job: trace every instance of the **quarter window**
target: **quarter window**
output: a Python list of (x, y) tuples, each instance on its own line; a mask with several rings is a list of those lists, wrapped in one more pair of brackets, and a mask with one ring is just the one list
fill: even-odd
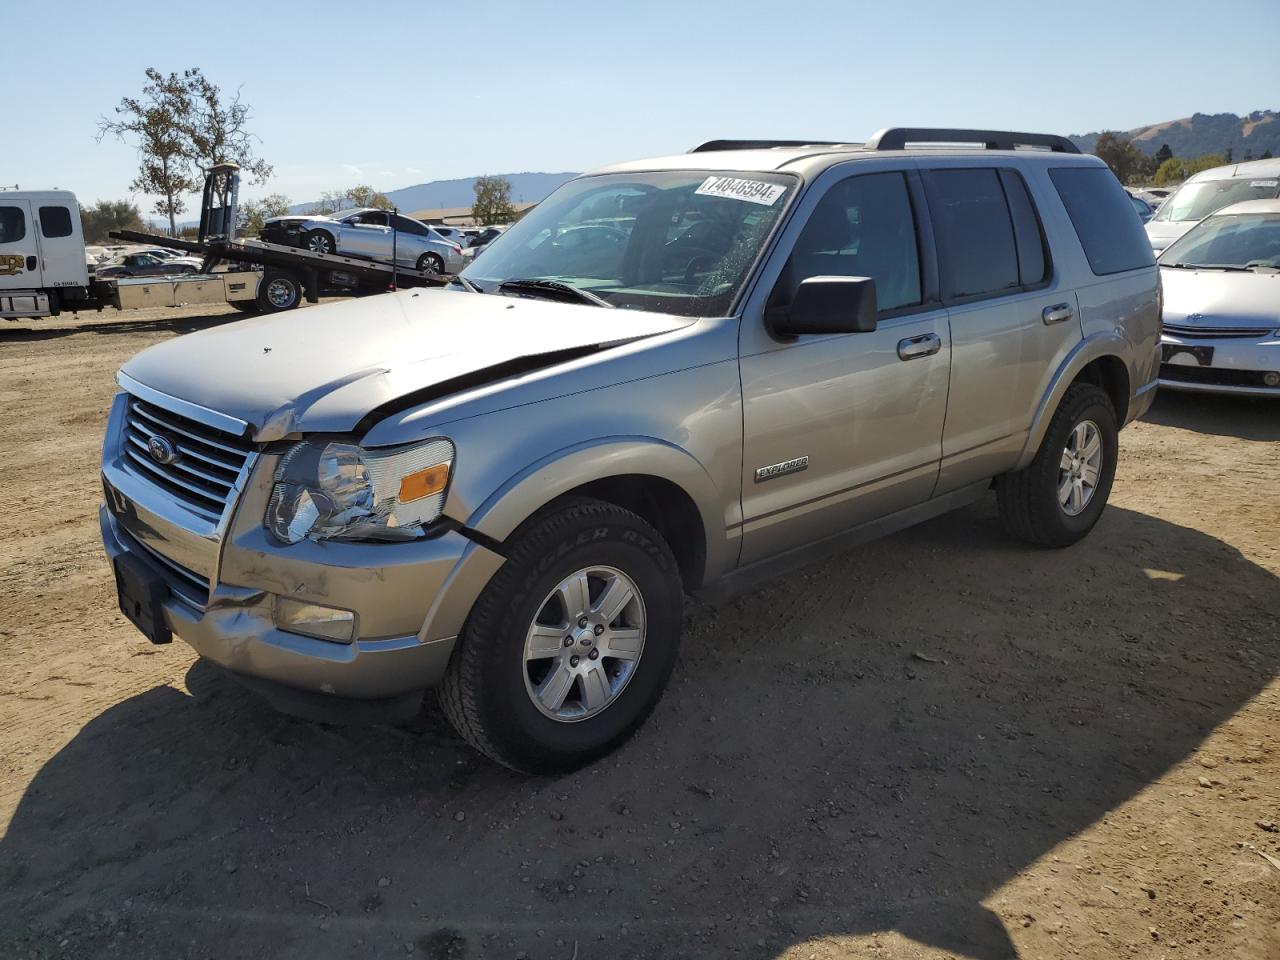
[(926, 191), (938, 246), (943, 297), (950, 300), (999, 295), (1017, 290), (1021, 286), (1018, 253), (1009, 206), (996, 169), (966, 169), (933, 170), (925, 174)]
[(1062, 167), (1049, 170), (1050, 176), (1067, 211), (1094, 275), (1106, 275), (1153, 265), (1154, 259), (1150, 244), (1141, 223), (1132, 213), (1126, 193), (1110, 170), (1102, 167)]
[(884, 312), (920, 304), (922, 300), (919, 257), (915, 221), (905, 176), (897, 171), (851, 177), (833, 186), (820, 200), (798, 238), (774, 296), (776, 306), (790, 303), (801, 281), (816, 276), (869, 277), (875, 280), (878, 310)]
[(23, 209), (15, 206), (0, 206), (0, 243), (13, 243), (22, 240), (25, 236), (25, 217)]
[(39, 210), (39, 218), (42, 235), (47, 238), (58, 238), (70, 236), (72, 232), (72, 221), (69, 209), (61, 206), (41, 206)]
[(999, 175), (1007, 198), (1014, 227), (1019, 269), (1019, 280), (1024, 287), (1034, 287), (1046, 281), (1049, 273), (1043, 231), (1033, 202), (1021, 176), (1011, 170), (1001, 170)]

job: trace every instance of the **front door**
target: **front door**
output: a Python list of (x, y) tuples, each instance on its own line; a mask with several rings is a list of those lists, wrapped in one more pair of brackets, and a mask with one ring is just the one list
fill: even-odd
[(29, 202), (25, 200), (9, 199), (0, 193), (0, 290), (43, 288), (37, 236)]
[(815, 276), (869, 276), (876, 281), (879, 316), (875, 332), (776, 339), (745, 330), (740, 364), (744, 407), (743, 532), (741, 563), (750, 563), (922, 502), (931, 497), (938, 474), (951, 352), (946, 310), (938, 304), (920, 257), (915, 207), (922, 200), (902, 170), (856, 175), (835, 183), (820, 199), (797, 237), (765, 313), (785, 308), (802, 279)]

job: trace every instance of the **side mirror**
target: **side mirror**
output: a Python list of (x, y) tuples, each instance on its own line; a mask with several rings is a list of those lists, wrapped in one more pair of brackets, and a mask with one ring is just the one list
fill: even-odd
[(862, 277), (817, 276), (802, 280), (789, 307), (779, 308), (770, 319), (770, 328), (775, 335), (789, 337), (805, 334), (827, 334), (873, 332), (876, 328), (877, 303), (874, 279)]

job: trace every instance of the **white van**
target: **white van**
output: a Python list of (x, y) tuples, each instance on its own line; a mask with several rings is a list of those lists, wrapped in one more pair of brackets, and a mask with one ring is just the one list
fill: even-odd
[(56, 312), (62, 304), (73, 309), (75, 304), (89, 299), (89, 276), (79, 210), (75, 195), (69, 191), (0, 191), (0, 317)]
[(1156, 214), (1144, 225), (1153, 250), (1157, 255), (1206, 217), (1229, 205), (1248, 200), (1277, 198), (1280, 194), (1280, 158), (1230, 164), (1203, 171), (1192, 176), (1161, 204)]

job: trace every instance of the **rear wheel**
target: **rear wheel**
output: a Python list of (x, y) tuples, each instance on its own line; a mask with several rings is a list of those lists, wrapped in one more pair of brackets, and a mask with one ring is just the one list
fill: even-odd
[(573, 770), (613, 750), (636, 731), (660, 699), (675, 662), (681, 625), (683, 594), (677, 566), (668, 546), (648, 523), (633, 513), (607, 503), (586, 499), (569, 501), (532, 520), (513, 537), (506, 562), (475, 603), (439, 692), (442, 708), (460, 734), (485, 755), (514, 769), (533, 774)]
[(1025, 469), (999, 477), (996, 487), (1000, 516), (1007, 530), (1019, 538), (1042, 546), (1063, 547), (1079, 541), (1094, 527), (1103, 512), (1114, 479), (1118, 450), (1118, 427), (1114, 407), (1106, 392), (1093, 384), (1077, 383), (1068, 389), (1050, 423), (1035, 458)]
[(419, 257), (416, 265), (418, 270), (423, 271), (428, 271), (440, 274), (444, 273), (444, 261), (438, 254), (430, 253), (425, 253)]
[(266, 313), (279, 312), (296, 308), (304, 295), (301, 285), (297, 279), (289, 273), (268, 269), (259, 284), (256, 300), (256, 305), (259, 310)]

